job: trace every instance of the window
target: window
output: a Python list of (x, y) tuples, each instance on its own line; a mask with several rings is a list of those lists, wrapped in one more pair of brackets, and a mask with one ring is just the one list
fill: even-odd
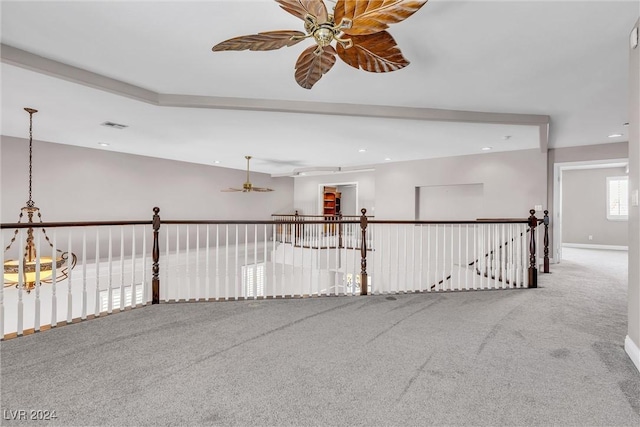
[(265, 271), (265, 264), (263, 263), (242, 266), (244, 294), (246, 298), (261, 297), (265, 295), (264, 291)]
[(607, 220), (628, 220), (628, 179), (627, 175), (622, 177), (607, 177)]
[[(112, 309), (120, 309), (120, 288), (112, 288)], [(100, 291), (100, 302), (101, 306), (100, 311), (105, 313), (108, 309), (108, 290)], [(142, 284), (137, 284), (135, 292), (135, 305), (142, 304), (143, 300), (143, 288)], [(131, 286), (124, 287), (125, 295), (125, 307), (131, 306)]]

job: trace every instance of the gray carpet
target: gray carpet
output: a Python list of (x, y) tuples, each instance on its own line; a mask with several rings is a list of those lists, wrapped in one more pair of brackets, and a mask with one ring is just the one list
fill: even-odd
[[(552, 266), (552, 275), (541, 275), (539, 289), (357, 297), (332, 297), (294, 300), (169, 304), (142, 308), (1, 343), (2, 425), (389, 425), (601, 425), (634, 426), (640, 425), (640, 375), (623, 350), (626, 325), (626, 253), (571, 250), (565, 263)], [(12, 411), (22, 409), (56, 411), (56, 421), (9, 421)], [(588, 267), (606, 262), (607, 268)]]

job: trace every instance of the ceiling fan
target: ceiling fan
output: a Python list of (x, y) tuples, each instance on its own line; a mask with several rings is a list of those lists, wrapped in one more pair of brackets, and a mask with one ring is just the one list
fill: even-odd
[(249, 163), (252, 156), (244, 156), (247, 161), (247, 178), (245, 183), (244, 183), (242, 188), (230, 188), (222, 190), (220, 191), (224, 192), (269, 192), (274, 191), (273, 189), (253, 186), (249, 178), (250, 174)]
[[(260, 51), (273, 50), (288, 46), (292, 46), (307, 38), (313, 38), (316, 43), (302, 52), (295, 65), (295, 79), (300, 86), (309, 90), (332, 68), (336, 61), (336, 55), (349, 65), (357, 69), (378, 73), (396, 71), (409, 65), (409, 61), (404, 58), (394, 39), (386, 30), (389, 24), (400, 22), (409, 17), (423, 6), (429, 0), (338, 0), (335, 5), (333, 14), (329, 13), (322, 0), (275, 0), (286, 11), (303, 20), (306, 33), (293, 30), (283, 30), (263, 32), (229, 39), (213, 46), (212, 51), (245, 50)], [(336, 43), (335, 49), (331, 44), (335, 39)]]

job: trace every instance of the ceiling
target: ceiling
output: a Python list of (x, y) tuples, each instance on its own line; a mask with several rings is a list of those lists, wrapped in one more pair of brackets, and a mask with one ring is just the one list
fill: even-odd
[[(411, 65), (401, 70), (386, 74), (366, 73), (340, 61), (309, 91), (298, 86), (293, 77), (296, 58), (312, 41), (269, 52), (211, 52), (212, 45), (233, 37), (265, 31), (287, 29), (303, 31), (302, 22), (271, 0), (193, 1), (1, 1), (2, 44), (2, 135), (28, 137), (28, 115), (21, 108), (30, 106), (40, 111), (34, 118), (34, 138), (40, 140), (243, 169), (245, 154), (254, 155), (252, 170), (278, 175), (329, 167), (356, 169), (386, 162), (481, 153), (483, 147), (492, 147), (491, 152), (536, 148), (563, 147), (627, 141), (628, 34), (640, 14), (639, 1), (468, 1), (432, 0), (406, 21), (392, 25), (389, 30)], [(121, 130), (100, 126), (105, 120), (128, 125)]]

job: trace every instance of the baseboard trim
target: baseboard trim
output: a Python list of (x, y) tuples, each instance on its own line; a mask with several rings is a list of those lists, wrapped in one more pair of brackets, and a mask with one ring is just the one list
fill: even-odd
[(625, 339), (625, 345), (624, 347), (626, 352), (640, 373), (640, 349), (632, 339), (627, 335)]
[(588, 244), (566, 243), (561, 244), (563, 247), (574, 248), (595, 249), (608, 250), (617, 250), (624, 251), (628, 250), (628, 246), (608, 245)]

